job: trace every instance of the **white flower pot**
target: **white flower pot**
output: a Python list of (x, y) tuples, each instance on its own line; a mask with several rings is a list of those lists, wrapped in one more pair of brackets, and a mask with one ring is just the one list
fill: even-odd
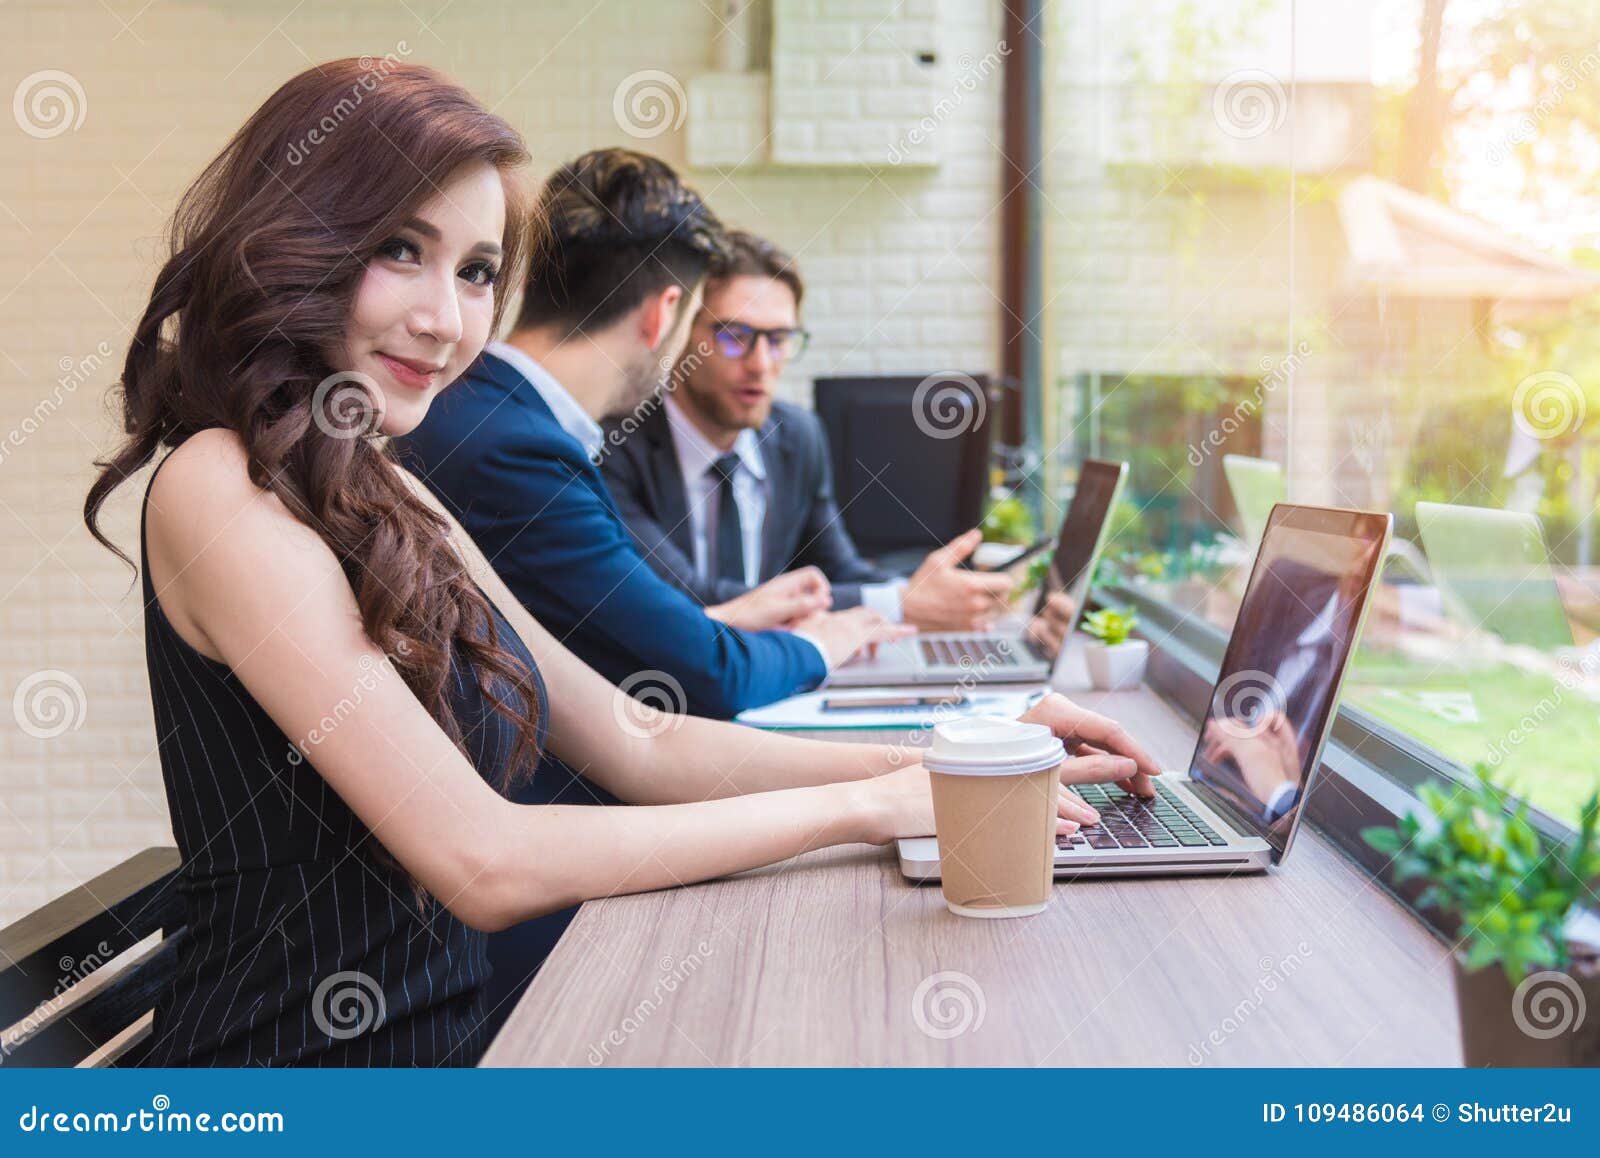
[(1098, 690), (1126, 690), (1136, 688), (1142, 684), (1147, 664), (1149, 646), (1146, 640), (1128, 640), (1111, 647), (1099, 642), (1089, 642), (1085, 648), (1085, 659), (1092, 686)]

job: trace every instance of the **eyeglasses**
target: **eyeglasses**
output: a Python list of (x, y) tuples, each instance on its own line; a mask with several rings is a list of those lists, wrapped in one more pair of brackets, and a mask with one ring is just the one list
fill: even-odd
[(723, 356), (736, 359), (748, 356), (754, 349), (758, 340), (765, 339), (770, 357), (778, 361), (790, 361), (800, 356), (806, 348), (810, 336), (807, 330), (796, 328), (761, 329), (742, 323), (709, 319), (718, 349)]

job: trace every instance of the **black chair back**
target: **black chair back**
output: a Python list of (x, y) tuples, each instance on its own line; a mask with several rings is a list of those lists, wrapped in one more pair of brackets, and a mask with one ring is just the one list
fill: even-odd
[[(151, 1018), (156, 998), (171, 982), (186, 933), (176, 881), (180, 859), (176, 848), (150, 848), (0, 930), (0, 1066), (136, 1065), (148, 1050)], [(132, 956), (118, 961), (130, 950), (159, 933), (159, 938)]]

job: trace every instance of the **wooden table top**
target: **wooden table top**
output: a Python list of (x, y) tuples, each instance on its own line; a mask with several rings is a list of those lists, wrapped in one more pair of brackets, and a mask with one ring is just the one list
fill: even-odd
[[(1460, 1064), (1448, 949), (1313, 829), (1306, 828), (1283, 867), (1249, 876), (1059, 882), (1050, 908), (1031, 919), (968, 920), (948, 913), (937, 884), (917, 886), (902, 879), (892, 850), (859, 845), (827, 849), (717, 882), (586, 903), (490, 1048), (484, 1065), (760, 1066), (777, 1065), (1290, 1065), (1351, 1066)], [(1187, 767), (1195, 730), (1152, 691), (1119, 693), (1074, 693), (1074, 698), (1122, 720), (1168, 769)], [(895, 739), (895, 733), (819, 733), (819, 738)]]

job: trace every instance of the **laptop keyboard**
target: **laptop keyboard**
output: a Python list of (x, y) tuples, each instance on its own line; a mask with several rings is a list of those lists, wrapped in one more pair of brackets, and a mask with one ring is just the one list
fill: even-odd
[(1014, 666), (1020, 663), (1015, 646), (1004, 648), (998, 647), (996, 639), (980, 637), (966, 637), (919, 641), (922, 657), (927, 664), (933, 666), (958, 666), (969, 669), (984, 664), (992, 666)]
[(1101, 823), (1083, 827), (1075, 834), (1057, 836), (1057, 847), (1066, 850), (1141, 848), (1193, 848), (1227, 845), (1227, 839), (1213, 830), (1177, 792), (1163, 784), (1159, 778), (1153, 781), (1158, 794), (1154, 800), (1145, 800), (1127, 793), (1113, 785), (1077, 785), (1074, 790), (1101, 814)]

